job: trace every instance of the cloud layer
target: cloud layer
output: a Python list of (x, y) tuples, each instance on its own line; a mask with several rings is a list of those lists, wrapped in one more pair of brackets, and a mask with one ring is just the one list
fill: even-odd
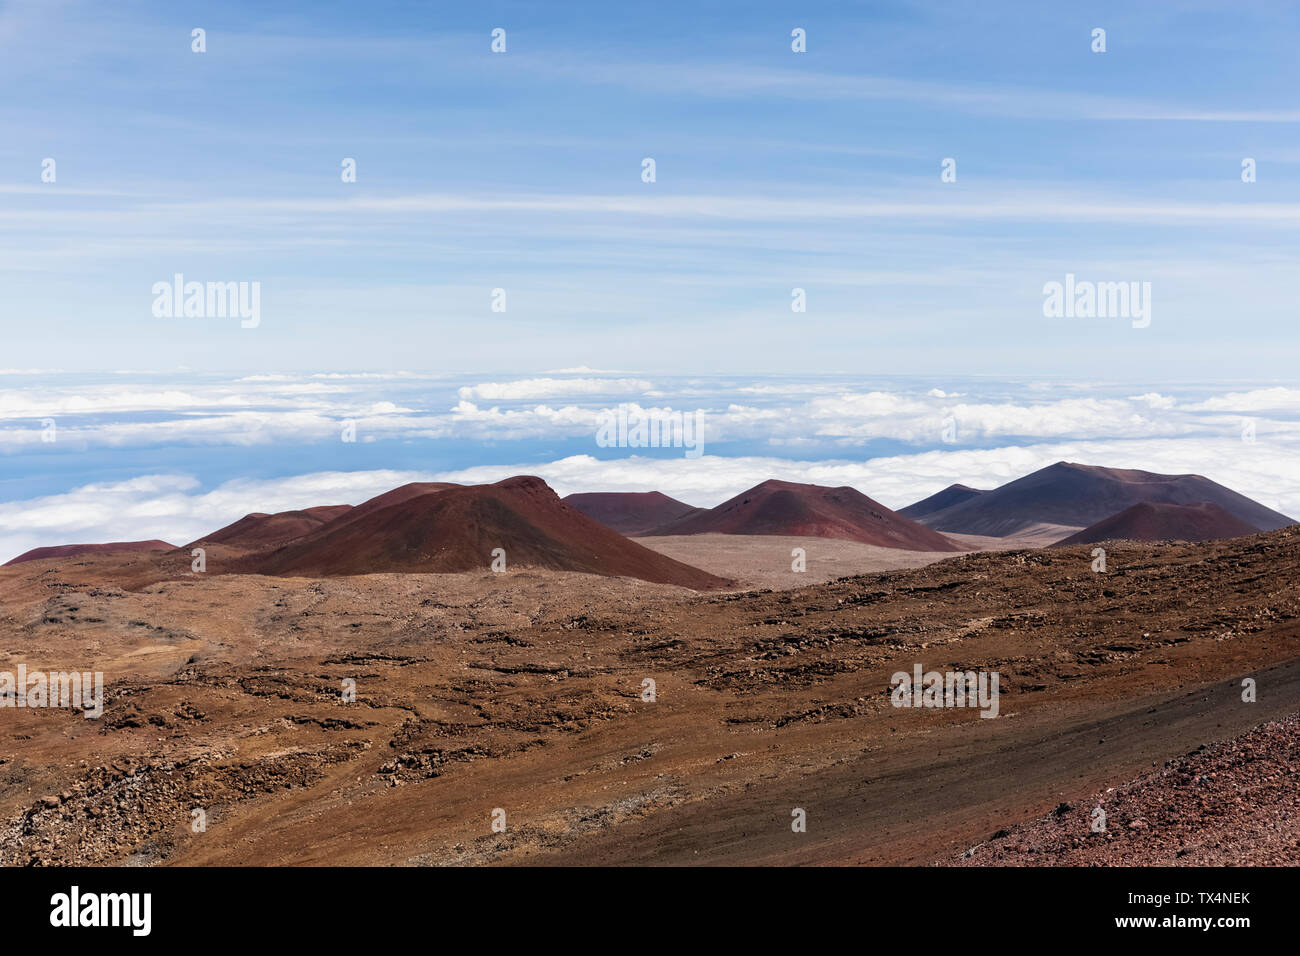
[(831, 379), (818, 382), (658, 377), (543, 377), (453, 385), (445, 379), (406, 374), (387, 377), (319, 373), (301, 377), (279, 375), (201, 382), (72, 384), (69, 376), (10, 376), (37, 379), (0, 388), (0, 453), (48, 442), (48, 421), (54, 421), (59, 441), (82, 447), (140, 447), (180, 443), (246, 445), (281, 441), (336, 442), (349, 421), (362, 441), (425, 439), (515, 440), (592, 437), (610, 410), (703, 412), (709, 441), (786, 445), (814, 442), (851, 446), (884, 439), (915, 444), (989, 442), (1010, 439), (1073, 439), (1236, 436), (1249, 427), (1261, 439), (1291, 440), (1300, 435), (1300, 389), (1280, 386), (1234, 389), (1180, 386), (1163, 392), (1058, 383), (1033, 383), (995, 388), (977, 382), (983, 394), (896, 382), (882, 388)]
[[(892, 508), (902, 507), (955, 481), (990, 488), (1061, 459), (1163, 472), (1203, 474), (1285, 513), (1300, 514), (1300, 389), (1281, 384), (1133, 386), (1026, 381), (881, 379), (685, 378), (646, 373), (599, 373), (584, 369), (571, 374), (462, 380), (409, 373), (326, 372), (232, 377), (122, 373), (95, 379), (48, 372), (9, 372), (0, 388), (0, 461), (6, 464), (7, 501), (0, 503), (0, 561), (42, 545), (155, 538), (181, 544), (250, 513), (359, 501), (409, 480), (484, 482), (522, 473), (539, 474), (559, 491), (660, 490), (693, 504), (711, 506), (768, 477), (855, 487)], [(684, 448), (602, 447), (595, 440), (601, 424), (618, 408), (634, 415), (701, 411), (704, 457), (689, 458)], [(342, 441), (351, 426), (357, 442)]]

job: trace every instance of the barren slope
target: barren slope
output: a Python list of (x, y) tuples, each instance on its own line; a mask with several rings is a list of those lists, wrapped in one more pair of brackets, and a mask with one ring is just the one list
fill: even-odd
[[(108, 701), (98, 722), (64, 710), (8, 710), (0, 726), (0, 862), (170, 863), (931, 862), (947, 860), (999, 830), (1081, 800), (1164, 761), (1292, 712), (1300, 691), (1300, 531), (1290, 530), (1206, 544), (1120, 544), (1110, 550), (1108, 574), (1091, 573), (1089, 547), (969, 554), (912, 570), (854, 577), (794, 591), (706, 596), (625, 579), (533, 570), (455, 574), (377, 574), (319, 579), (196, 574), (130, 591), (111, 583), (151, 556), (109, 555), (0, 569), (0, 670), (25, 663), (104, 670)], [(916, 665), (1000, 671), (1001, 716), (987, 721), (970, 710), (897, 709), (889, 703), (890, 674)], [(1242, 703), (1240, 679), (1258, 680), (1259, 703)], [(790, 831), (793, 807), (808, 811), (808, 832)], [(208, 810), (207, 832), (189, 829), (195, 806)], [(493, 807), (507, 809), (508, 830), (491, 832)], [(357, 702), (343, 703), (340, 688), (355, 680)]]
[(653, 535), (682, 535), (712, 533), (748, 535), (779, 535), (845, 539), (878, 546), (916, 551), (961, 552), (964, 548), (925, 526), (904, 518), (850, 487), (835, 488), (773, 480), (768, 480), (715, 507), (666, 524), (655, 530)]
[(1074, 804), (1065, 802), (1038, 820), (1001, 831), (990, 840), (967, 850), (954, 862), (960, 865), (1064, 866), (1293, 865), (1300, 861), (1300, 715), (1293, 714), (1212, 746), (1202, 746), (1132, 780), (1097, 792)]
[(1192, 541), (1216, 540), (1255, 534), (1261, 530), (1235, 517), (1216, 505), (1205, 502), (1194, 505), (1174, 505), (1143, 502), (1105, 519), (1058, 542), (1059, 546), (1114, 540), (1158, 541), (1167, 540)]
[(1271, 531), (1294, 523), (1292, 519), (1199, 475), (1165, 475), (1135, 470), (1103, 468), (1067, 462), (1059, 462), (999, 487), (922, 516), (921, 522), (940, 531), (999, 536), (1020, 533), (1038, 523), (1085, 528), (1141, 502), (1181, 505), (1212, 503), (1255, 528)]
[(52, 558), (70, 558), (78, 556), (122, 551), (132, 552), (167, 551), (176, 547), (166, 542), (155, 539), (154, 540), (121, 542), (94, 544), (79, 544), (39, 547), (25, 552), (5, 563), (4, 567), (24, 562)]
[(524, 475), (488, 485), (453, 486), (410, 496), (359, 515), (353, 511), (272, 553), (252, 556), (234, 567), (246, 573), (304, 576), (341, 575), (387, 572), (454, 572), (488, 568), (492, 563), (494, 550), (503, 549), (507, 566), (524, 566), (634, 577), (649, 581), (706, 589), (727, 586), (727, 581), (652, 551), (620, 535), (561, 501), (541, 479)]
[(566, 496), (563, 500), (592, 518), (620, 533), (629, 536), (644, 535), (665, 524), (705, 510), (684, 503), (655, 491), (642, 493), (577, 493)]
[(304, 536), (320, 528), (330, 521), (352, 510), (350, 505), (321, 506), (272, 514), (252, 513), (239, 520), (185, 546), (186, 550), (200, 545), (219, 544), (242, 550), (255, 550), (282, 545), (290, 541)]
[(958, 483), (949, 486), (941, 491), (901, 509), (896, 513), (913, 520), (920, 520), (922, 517), (967, 501), (986, 492)]

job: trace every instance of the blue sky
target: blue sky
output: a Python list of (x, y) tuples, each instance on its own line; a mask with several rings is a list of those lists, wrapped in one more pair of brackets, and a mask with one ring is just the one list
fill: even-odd
[[(7, 366), (255, 371), (409, 367), (443, 371), (635, 366), (673, 373), (770, 371), (1062, 375), (1083, 378), (1285, 377), (1296, 364), (1295, 226), (1300, 225), (1294, 13), (1277, 5), (1004, 3), (736, 4), (103, 4), (7, 2), (1, 15), (0, 259)], [(1153, 324), (1137, 331), (1118, 321), (1054, 321), (1042, 317), (1042, 285), (1069, 273), (1100, 280), (1152, 282)], [(179, 272), (189, 279), (262, 283), (262, 325), (246, 330), (215, 320), (155, 319), (149, 287)], [(489, 311), (490, 289), (507, 289), (508, 312)], [(808, 31), (808, 53), (790, 52), (792, 27)], [(358, 183), (340, 182), (342, 158), (358, 160)], [(1240, 182), (1241, 158), (1257, 159), (1258, 182)], [(490, 53), (490, 31), (507, 29), (507, 53)], [(1107, 53), (1091, 53), (1091, 29), (1107, 29)], [(807, 290), (808, 312), (790, 312), (792, 288)], [(207, 30), (207, 53), (191, 53), (190, 30)], [(957, 159), (957, 182), (940, 183), (940, 162)], [(44, 157), (57, 160), (57, 182), (39, 181)], [(657, 160), (656, 183), (639, 178), (645, 156)]]
[[(1296, 387), (1300, 153), (1296, 8), (1275, 3), (919, 3), (821, 4), (92, 3), (0, 1), (0, 560), (36, 543), (196, 535), (249, 511), (356, 500), (412, 477), (488, 480), (530, 470), (565, 491), (658, 488), (710, 505), (768, 476), (851, 484), (896, 508), (956, 480), (989, 486), (1059, 459), (1209, 475), (1284, 511), (1300, 512), (1300, 392)], [(709, 452), (700, 460), (595, 446), (595, 416), (620, 402), (706, 413)], [(155, 317), (153, 286), (181, 273), (190, 281), (259, 283), (261, 320)], [(1065, 278), (1150, 285), (1151, 319), (1045, 317), (1044, 285)], [(344, 420), (360, 422), (358, 443), (337, 440)], [(357, 183), (340, 180), (343, 159), (357, 160)], [(806, 30), (807, 53), (791, 52), (793, 28)], [(39, 440), (45, 419), (58, 422), (58, 442)], [(506, 53), (490, 52), (493, 29), (506, 30)], [(192, 29), (206, 30), (206, 53), (191, 52)], [(507, 311), (491, 311), (492, 289), (506, 290)], [(793, 289), (806, 291), (807, 312), (791, 312)], [(643, 158), (656, 160), (656, 182), (641, 181)], [(1245, 157), (1256, 160), (1257, 182), (1241, 181)], [(1096, 27), (1106, 30), (1106, 53), (1091, 51)], [(57, 180), (41, 182), (44, 159), (56, 161)], [(956, 181), (940, 181), (947, 157), (956, 159)]]

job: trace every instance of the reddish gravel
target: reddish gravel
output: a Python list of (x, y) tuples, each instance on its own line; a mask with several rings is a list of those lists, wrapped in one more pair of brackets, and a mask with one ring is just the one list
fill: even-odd
[[(1060, 866), (1115, 865), (1300, 865), (1300, 713), (1283, 720), (1267, 723), (1243, 735), (1167, 762), (1164, 768), (1093, 796), (1087, 803), (1064, 804), (1038, 821), (1013, 828), (965, 852), (956, 865)], [(1105, 810), (1105, 833), (1092, 833), (1091, 816), (1097, 806)]]
[[(1300, 700), (1300, 528), (1207, 544), (1120, 544), (1108, 549), (1108, 572), (1092, 573), (1090, 547), (969, 553), (918, 568), (835, 579), (810, 587), (706, 595), (623, 578), (527, 569), (512, 559), (508, 572), (278, 577), (222, 573), (219, 553), (197, 574), (182, 553), (100, 555), (0, 569), (0, 671), (38, 661), (43, 670), (102, 670), (107, 691), (102, 719), (88, 720), (71, 708), (7, 709), (0, 721), (0, 865), (768, 864), (919, 865), (951, 860), (1001, 827), (1038, 819), (1064, 799), (1077, 805), (1048, 826), (982, 847), (975, 862), (1099, 862), (1092, 853), (1042, 852), (1087, 840), (1088, 794), (1295, 711)], [(1244, 767), (1232, 747), (1174, 763), (1172, 776), (1104, 796), (1112, 831), (1101, 848), (1133, 863), (1294, 858), (1295, 730), (1294, 721), (1263, 738)], [(487, 526), (459, 520), (445, 536), (437, 518), (573, 517), (535, 478), (445, 491), (374, 512), (378, 526), (345, 525), (348, 542), (394, 557)], [(1000, 717), (982, 720), (968, 709), (915, 710), (890, 706), (890, 675), (919, 663), (932, 670), (997, 670), (1002, 676)], [(190, 812), (201, 798), (210, 816), (206, 833), (192, 832)], [(1259, 679), (1259, 703), (1240, 701), (1240, 676)], [(490, 808), (508, 808), (509, 832), (490, 831)], [(808, 832), (791, 831), (793, 807), (808, 810)], [(345, 679), (357, 680), (357, 702), (339, 700)], [(654, 703), (641, 697), (646, 677), (658, 684)]]

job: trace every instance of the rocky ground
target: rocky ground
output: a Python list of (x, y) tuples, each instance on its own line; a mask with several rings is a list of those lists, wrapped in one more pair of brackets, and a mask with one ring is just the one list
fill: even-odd
[(1218, 865), (1295, 865), (1300, 859), (1300, 714), (1291, 716), (1214, 745), (1201, 747), (1119, 787), (1108, 788), (1077, 804), (1063, 803), (1040, 820), (1000, 832), (994, 838), (965, 852), (959, 862), (965, 865)]
[[(947, 861), (985, 840), (970, 862), (999, 862), (1009, 840), (988, 835), (1037, 820), (1062, 803), (1084, 809), (1105, 787), (1294, 712), (1300, 689), (1300, 531), (1285, 531), (1210, 545), (1123, 545), (1111, 550), (1106, 575), (1092, 573), (1090, 548), (974, 553), (907, 570), (848, 577), (809, 587), (706, 595), (632, 580), (528, 570), (436, 575), (385, 574), (321, 579), (195, 575), (151, 566), (148, 554), (34, 562), (0, 570), (0, 668), (103, 670), (108, 700), (98, 721), (67, 710), (0, 709), (0, 861), (4, 864), (930, 863)], [(889, 675), (919, 663), (928, 669), (998, 670), (1002, 678), (1000, 717), (987, 721), (970, 709), (901, 709), (889, 705)], [(1133, 846), (1137, 818), (1161, 835), (1150, 860), (1217, 861), (1215, 837), (1176, 836), (1145, 803), (1115, 802), (1115, 847)], [(1293, 832), (1280, 829), (1260, 862), (1297, 862)], [(1280, 790), (1270, 785), (1236, 795), (1262, 807)], [(1258, 703), (1240, 701), (1241, 677), (1258, 679)], [(1294, 773), (1294, 753), (1277, 751), (1277, 774)], [(1262, 835), (1274, 815), (1240, 818)], [(791, 830), (793, 811), (805, 811), (806, 832)]]

